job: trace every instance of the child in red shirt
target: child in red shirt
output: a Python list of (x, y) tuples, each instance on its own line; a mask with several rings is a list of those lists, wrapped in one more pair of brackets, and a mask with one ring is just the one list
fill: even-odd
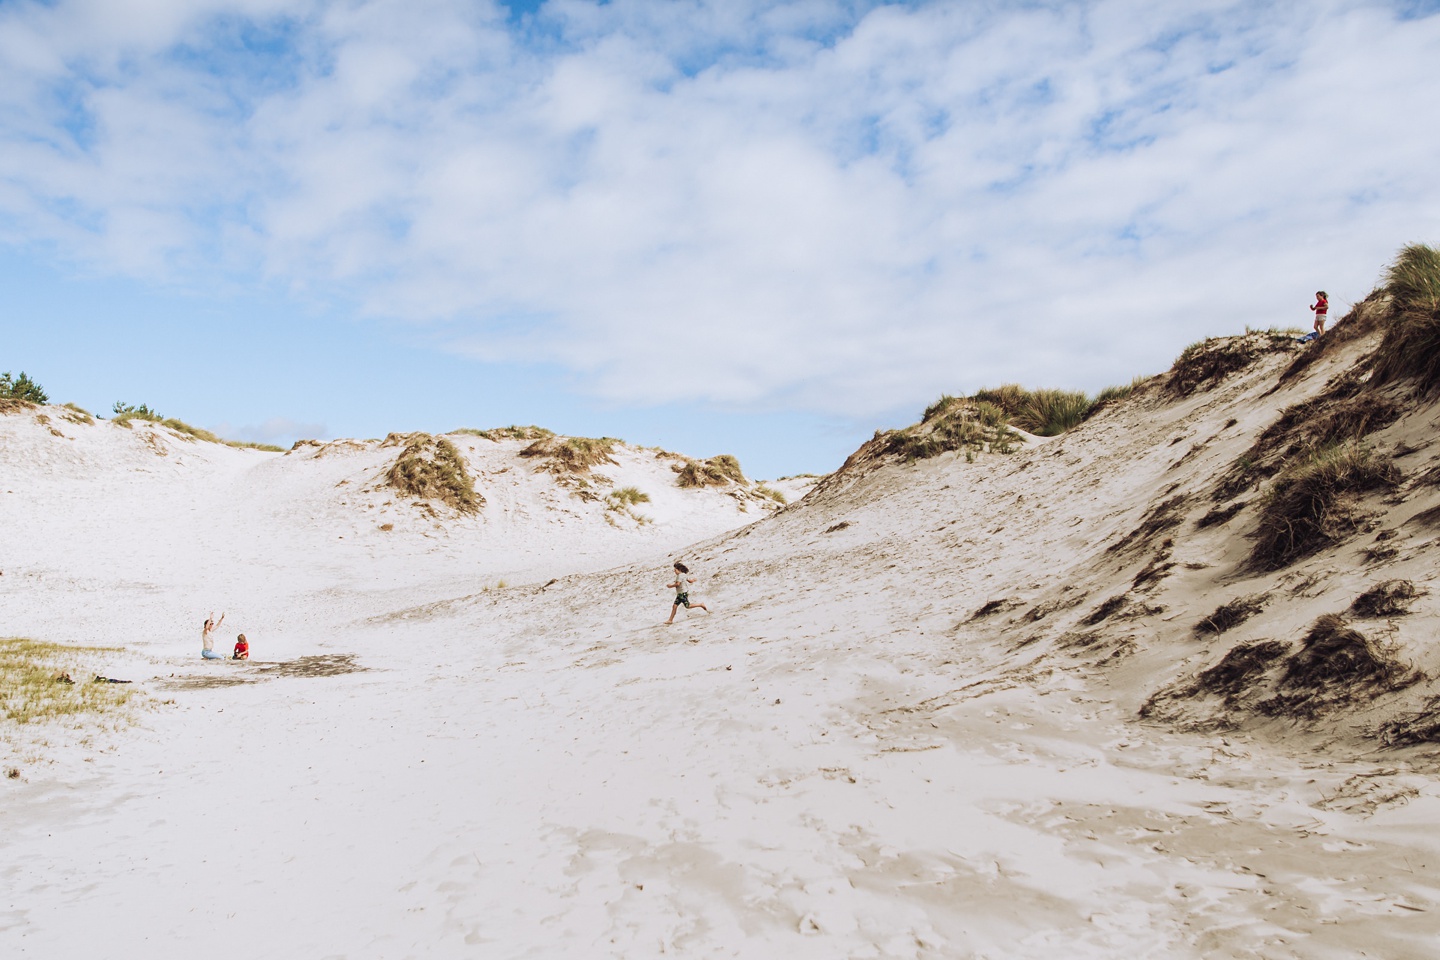
[(248, 641), (243, 633), (238, 635), (237, 641), (234, 647), (233, 660), (244, 660), (248, 659), (250, 651)]
[(1317, 337), (1323, 334), (1328, 312), (1328, 297), (1324, 291), (1317, 291), (1316, 296), (1317, 302), (1309, 308), (1315, 313), (1314, 328)]

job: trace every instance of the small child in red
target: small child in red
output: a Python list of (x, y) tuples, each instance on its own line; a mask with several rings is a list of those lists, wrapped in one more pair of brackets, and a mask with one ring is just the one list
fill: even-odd
[(1309, 308), (1315, 313), (1314, 330), (1317, 336), (1323, 335), (1328, 313), (1328, 297), (1324, 291), (1317, 291), (1316, 296), (1317, 302)]
[(243, 633), (238, 635), (237, 641), (235, 645), (232, 659), (237, 660), (244, 660), (248, 659), (250, 651), (248, 641)]

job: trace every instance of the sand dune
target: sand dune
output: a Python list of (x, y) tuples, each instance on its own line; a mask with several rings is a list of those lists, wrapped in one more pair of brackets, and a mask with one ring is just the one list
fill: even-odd
[[(1348, 525), (1313, 553), (1269, 570), (1252, 562), (1262, 488), (1230, 477), (1287, 409), (1330, 395), (1376, 343), (1358, 324), (1315, 356), (1265, 333), (1217, 341), (1070, 434), (968, 459), (954, 453), (908, 462), (871, 443), (801, 500), (775, 512), (745, 488), (680, 490), (665, 458), (626, 447), (602, 473), (651, 494), (648, 525), (615, 514), (518, 457), (520, 443), (456, 437), (486, 503), (475, 517), (407, 503), (376, 483), (397, 450), (374, 441), (264, 454), (178, 440), (153, 427), (38, 423), (36, 410), (1, 417), (4, 632), (70, 642), (123, 642), (102, 668), (137, 679), (149, 698), (129, 726), (12, 728), (6, 746), (23, 777), (3, 782), (1, 943), (10, 956), (660, 957), (1430, 957), (1440, 929), (1440, 785), (1423, 720), (1436, 693), (1435, 607), (1436, 408), (1394, 387), (1399, 414), (1363, 439), (1398, 464), (1399, 480), (1353, 496)], [(242, 665), (198, 660), (198, 619), (213, 606), (253, 637), (257, 660)], [(669, 563), (683, 555), (711, 609), (667, 626)], [(1377, 582), (1410, 582), (1409, 612), (1363, 617), (1351, 605)], [(1307, 641), (1319, 616), (1334, 613), (1362, 640)], [(1196, 627), (1246, 597), (1259, 608), (1222, 631)], [(1209, 673), (1237, 649), (1265, 652), (1249, 668)]]

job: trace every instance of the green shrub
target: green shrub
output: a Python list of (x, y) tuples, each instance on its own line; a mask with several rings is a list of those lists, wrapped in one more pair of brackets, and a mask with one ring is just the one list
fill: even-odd
[(48, 402), (48, 396), (42, 388), (23, 371), (18, 376), (14, 377), (8, 371), (0, 375), (0, 400), (15, 400), (23, 403), (44, 404)]
[(1374, 382), (1382, 383), (1400, 379), (1413, 379), (1422, 391), (1431, 391), (1440, 385), (1440, 250), (1421, 244), (1412, 244), (1402, 249), (1386, 272), (1383, 288), (1391, 299), (1389, 323), (1375, 356)]

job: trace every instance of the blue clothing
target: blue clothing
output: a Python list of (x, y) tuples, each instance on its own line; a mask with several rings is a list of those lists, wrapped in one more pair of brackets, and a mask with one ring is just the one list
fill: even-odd
[(208, 659), (226, 659), (225, 655), (214, 650), (208, 649), (202, 649), (202, 657)]

